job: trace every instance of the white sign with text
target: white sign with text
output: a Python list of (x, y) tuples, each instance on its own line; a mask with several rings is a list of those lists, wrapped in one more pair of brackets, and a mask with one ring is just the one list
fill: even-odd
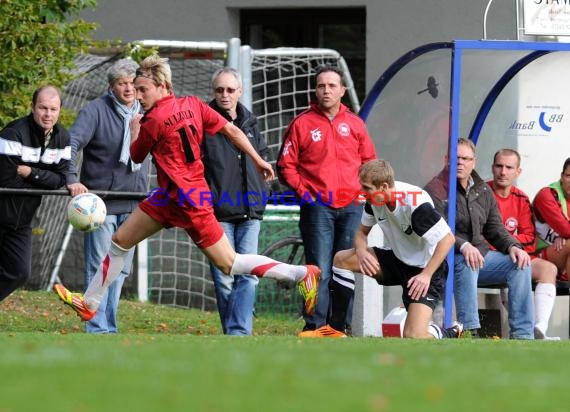
[(523, 0), (524, 33), (528, 35), (545, 35), (570, 36), (570, 0)]

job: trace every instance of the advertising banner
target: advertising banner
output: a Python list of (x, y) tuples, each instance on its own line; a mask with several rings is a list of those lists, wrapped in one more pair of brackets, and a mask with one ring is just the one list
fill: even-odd
[(545, 35), (566, 36), (570, 35), (570, 0), (523, 0), (524, 32), (527, 35)]
[(514, 118), (507, 118), (505, 135), (518, 140), (519, 151), (524, 160), (522, 167), (526, 169), (519, 178), (519, 185), (525, 188), (528, 194), (532, 195), (542, 187), (559, 178), (563, 163), (570, 155), (569, 123), (570, 119), (570, 86), (564, 79), (570, 60), (569, 52), (560, 52), (548, 55), (521, 71), (518, 81), (518, 115)]

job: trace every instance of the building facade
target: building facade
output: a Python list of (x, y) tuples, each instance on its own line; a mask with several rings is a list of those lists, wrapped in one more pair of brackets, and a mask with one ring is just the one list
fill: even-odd
[[(205, 2), (194, 0), (163, 0), (159, 2), (148, 0), (99, 0), (97, 9), (84, 11), (82, 17), (99, 25), (93, 36), (98, 40), (121, 40), (126, 42), (147, 39), (193, 41), (225, 41), (233, 37), (241, 38), (242, 43), (258, 48), (285, 46), (296, 47), (323, 47), (334, 48), (343, 54), (356, 81), (361, 83), (359, 94), (361, 98), (388, 66), (407, 51), (427, 43), (465, 39), (482, 39), (484, 15), (489, 0), (361, 0), (348, 2), (341, 0), (289, 0), (285, 2), (277, 0), (213, 0)], [(513, 40), (517, 38), (516, 0), (493, 1), (489, 7), (486, 28), (487, 39)], [(351, 58), (359, 62), (363, 68), (351, 67)]]

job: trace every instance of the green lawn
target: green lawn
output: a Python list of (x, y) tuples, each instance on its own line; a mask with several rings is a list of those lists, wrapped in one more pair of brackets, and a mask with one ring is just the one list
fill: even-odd
[[(51, 308), (52, 297), (44, 293), (20, 292), (0, 304), (0, 371), (1, 375), (0, 412), (15, 411), (325, 411), (568, 411), (567, 381), (570, 346), (568, 342), (485, 340), (416, 341), (395, 339), (364, 338), (303, 340), (293, 335), (301, 322), (282, 319), (256, 319), (257, 335), (249, 338), (227, 337), (219, 334), (216, 314), (159, 307), (155, 305), (126, 302), (121, 303), (123, 332), (115, 336), (95, 336), (81, 333), (76, 318), (58, 304)], [(36, 319), (26, 311), (18, 312), (21, 307), (34, 307), (39, 302), (48, 307), (44, 313), (38, 310)], [(32, 332), (34, 323), (39, 325), (39, 332)], [(52, 316), (52, 309), (61, 316)]]

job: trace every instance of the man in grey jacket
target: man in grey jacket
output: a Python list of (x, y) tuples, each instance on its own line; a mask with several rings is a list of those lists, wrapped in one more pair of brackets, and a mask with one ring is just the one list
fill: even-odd
[[(71, 159), (70, 168), (67, 178), (67, 186), (72, 196), (92, 190), (142, 192), (147, 191), (148, 159), (142, 164), (136, 164), (131, 161), (129, 153), (131, 134), (130, 123), (139, 121), (141, 109), (133, 83), (138, 65), (130, 59), (120, 59), (108, 71), (109, 92), (87, 104), (80, 112), (70, 130), (71, 140)], [(89, 284), (106, 253), (111, 240), (111, 236), (137, 206), (138, 200), (106, 200), (107, 216), (104, 225), (94, 232), (86, 233), (84, 238), (85, 286)], [(117, 312), (123, 281), (130, 271), (134, 252), (134, 247), (126, 259), (125, 265), (119, 278), (112, 284), (103, 298), (96, 315), (86, 323), (86, 332), (91, 333), (117, 333)], [(78, 172), (79, 154), (82, 150), (83, 156), (80, 175)]]
[[(457, 178), (454, 289), (454, 294), (458, 321), (464, 324), (464, 329), (471, 330), (475, 335), (480, 327), (478, 308), (477, 288), (495, 284), (508, 284), (508, 304), (510, 336), (516, 339), (534, 339), (534, 312), (532, 295), (530, 258), (521, 245), (505, 229), (492, 191), (474, 170), (476, 160), (474, 144), (470, 140), (461, 138), (458, 142), (457, 155)], [(495, 249), (490, 251), (489, 244)]]

